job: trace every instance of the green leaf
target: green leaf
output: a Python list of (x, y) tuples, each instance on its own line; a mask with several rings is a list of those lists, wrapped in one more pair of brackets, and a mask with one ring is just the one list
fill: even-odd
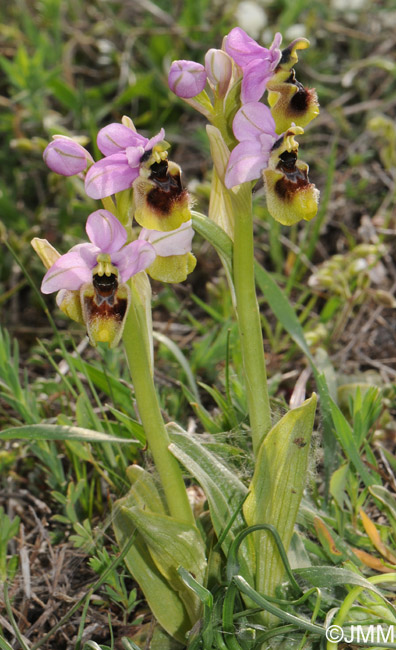
[(165, 515), (166, 511), (159, 492), (151, 474), (136, 464), (129, 467), (126, 471), (128, 479), (131, 483), (132, 487), (128, 494), (124, 497), (123, 504), (126, 506), (135, 506), (137, 505), (143, 509), (147, 507), (150, 511)]
[(193, 394), (196, 401), (200, 404), (200, 398), (198, 388), (195, 379), (194, 375), (186, 358), (178, 346), (168, 337), (163, 334), (157, 332), (153, 332), (153, 337), (160, 343), (166, 346), (173, 355), (181, 367), (185, 374), (191, 391)]
[(360, 453), (355, 441), (352, 429), (342, 412), (329, 395), (328, 394), (327, 398), (334, 424), (337, 438), (341, 445), (348, 459), (354, 466), (358, 474), (367, 487), (374, 484), (375, 480), (361, 459)]
[(348, 462), (338, 468), (333, 474), (331, 478), (330, 485), (330, 492), (334, 499), (340, 509), (343, 509), (345, 503), (347, 499), (346, 488), (348, 476), (350, 470)]
[(269, 272), (266, 271), (257, 261), (255, 264), (255, 273), (257, 284), (264, 295), (272, 311), (292, 338), (308, 358), (312, 366), (315, 366), (315, 361), (306, 342), (303, 329), (299, 321), (293, 308), (290, 304), (286, 296), (274, 280)]
[(107, 405), (110, 411), (119, 422), (123, 424), (130, 434), (137, 439), (142, 446), (145, 446), (146, 442), (146, 438), (143, 427), (140, 423), (133, 419), (129, 416), (115, 408), (110, 405)]
[(0, 646), (1, 650), (13, 650), (13, 647), (6, 641), (2, 635), (0, 635)]
[[(156, 566), (149, 551), (146, 543), (142, 536), (137, 534), (134, 544), (128, 552), (125, 558), (125, 562), (131, 574), (137, 582), (143, 592), (149, 606), (155, 617), (169, 634), (181, 642), (185, 642), (185, 636), (193, 625), (181, 597), (172, 587)], [(124, 546), (136, 531), (135, 525), (127, 513), (127, 508), (116, 507), (113, 523), (115, 534), (120, 547)]]
[[(241, 505), (247, 493), (247, 489), (234, 473), (227, 468), (219, 459), (199, 442), (196, 437), (187, 434), (179, 427), (172, 423), (167, 426), (172, 443), (169, 448), (173, 455), (187, 468), (200, 484), (204, 491), (208, 501), (213, 527), (219, 539), (232, 521), (222, 541), (222, 549), (226, 555), (236, 535), (247, 526), (240, 511)], [(240, 553), (241, 573), (249, 580), (253, 580), (254, 568), (254, 546), (252, 540), (248, 539), (242, 543)]]
[(58, 77), (55, 77), (48, 82), (48, 86), (52, 91), (57, 99), (63, 106), (72, 111), (74, 111), (78, 103), (78, 96), (74, 88)]
[(177, 571), (180, 576), (185, 584), (196, 593), (202, 603), (203, 603), (209, 607), (213, 606), (213, 594), (200, 584), (184, 567), (180, 566)]
[(0, 440), (24, 439), (33, 440), (78, 440), (88, 442), (113, 442), (129, 444), (133, 441), (131, 438), (123, 438), (110, 435), (100, 432), (74, 426), (66, 426), (46, 424), (36, 424), (10, 428), (2, 431), (0, 434)]
[(391, 516), (396, 523), (396, 500), (394, 496), (390, 493), (388, 489), (380, 485), (373, 485), (369, 487), (370, 493), (382, 503), (386, 508)]
[[(248, 526), (266, 523), (275, 527), (286, 550), (289, 546), (307, 477), (307, 466), (317, 400), (314, 393), (311, 398), (305, 401), (301, 406), (290, 411), (271, 429), (260, 446), (253, 477), (249, 490), (249, 494), (242, 509)], [(265, 532), (255, 532), (256, 554), (256, 587), (259, 592), (273, 596), (284, 575), (284, 566), (272, 536)]]
[(330, 588), (338, 586), (354, 585), (359, 586), (365, 589), (373, 592), (384, 600), (383, 592), (361, 575), (347, 569), (331, 566), (316, 566), (314, 567), (306, 567), (294, 570), (295, 573), (308, 583), (319, 588)]
[(79, 371), (83, 373), (94, 383), (95, 387), (102, 391), (112, 399), (114, 399), (115, 405), (121, 407), (127, 412), (131, 413), (131, 389), (120, 382), (119, 378), (107, 372), (105, 372), (93, 366), (79, 358), (75, 358), (70, 355), (67, 359), (68, 363)]
[(190, 619), (193, 625), (197, 621), (200, 609), (199, 599), (185, 584), (177, 572), (177, 568), (181, 566), (194, 575), (198, 582), (202, 584), (205, 575), (206, 563), (203, 540), (197, 528), (191, 525), (182, 523), (169, 516), (151, 512), (137, 507), (123, 507), (123, 513), (130, 518), (143, 539), (157, 568), (167, 581), (170, 586), (180, 595), (189, 613)]

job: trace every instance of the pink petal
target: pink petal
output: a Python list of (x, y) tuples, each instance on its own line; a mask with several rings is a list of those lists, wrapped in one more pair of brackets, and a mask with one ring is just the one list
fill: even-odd
[(148, 151), (154, 147), (155, 145), (164, 140), (165, 136), (165, 131), (162, 127), (160, 131), (160, 132), (149, 140), (144, 147), (145, 151)]
[(233, 123), (233, 131), (236, 138), (240, 141), (244, 141), (248, 140), (255, 141), (262, 133), (266, 133), (272, 135), (275, 141), (276, 136), (275, 131), (275, 123), (270, 110), (267, 106), (259, 102), (252, 102), (243, 105), (235, 115)]
[(251, 141), (245, 141), (237, 145), (231, 153), (228, 164), (225, 176), (225, 185), (228, 189), (245, 182), (255, 180), (259, 178), (262, 170), (267, 166), (269, 154), (267, 158), (263, 157), (259, 143), (255, 143)]
[(206, 72), (204, 66), (193, 61), (181, 60), (172, 62), (168, 77), (169, 88), (178, 96), (182, 98), (192, 98), (199, 94), (204, 88), (206, 84)]
[(264, 94), (268, 81), (272, 78), (273, 73), (272, 67), (270, 59), (265, 60), (257, 59), (250, 62), (244, 69), (241, 92), (241, 97), (242, 103), (245, 103), (259, 101)]
[(69, 253), (78, 253), (81, 257), (86, 266), (92, 269), (97, 263), (97, 257), (100, 252), (100, 249), (91, 243), (84, 243), (73, 246), (69, 251)]
[(153, 246), (157, 255), (164, 257), (175, 255), (182, 255), (191, 252), (191, 248), (194, 231), (192, 227), (192, 221), (190, 220), (181, 225), (180, 227), (172, 231), (165, 232), (161, 231), (151, 230), (144, 228), (140, 231), (139, 240), (144, 240), (150, 242)]
[(150, 266), (155, 259), (156, 255), (154, 248), (149, 242), (136, 240), (130, 243), (119, 252), (112, 255), (112, 263), (117, 267), (120, 274), (121, 282), (125, 282), (134, 275)]
[(124, 227), (112, 213), (104, 209), (100, 209), (90, 214), (87, 220), (86, 227), (86, 231), (90, 240), (101, 252), (111, 254), (120, 250), (127, 240), (127, 233)]
[(137, 147), (128, 147), (125, 152), (127, 157), (128, 165), (132, 168), (137, 168), (137, 176), (139, 172), (139, 167), (141, 159), (145, 152), (145, 148), (142, 146)]
[(86, 169), (88, 161), (92, 161), (92, 157), (86, 149), (72, 139), (65, 136), (58, 136), (51, 142), (50, 142), (44, 151), (43, 156), (45, 162), (52, 171), (65, 176), (70, 176), (78, 174)]
[(99, 130), (97, 138), (97, 144), (100, 151), (106, 156), (121, 152), (122, 151), (131, 146), (144, 146), (148, 139), (120, 123), (113, 123)]
[(258, 58), (262, 60), (268, 57), (269, 53), (268, 49), (261, 46), (244, 32), (240, 27), (235, 27), (227, 36), (225, 42), (225, 50), (234, 60), (237, 64), (243, 68), (251, 61)]
[(89, 282), (92, 278), (92, 270), (85, 262), (79, 253), (74, 251), (69, 252), (59, 258), (47, 272), (42, 280), (41, 290), (45, 295), (63, 289), (74, 290), (78, 290), (84, 282)]
[(273, 41), (270, 47), (271, 57), (273, 67), (275, 68), (278, 64), (282, 55), (280, 48), (282, 41), (282, 37), (281, 33), (277, 32), (274, 37)]
[(88, 171), (85, 182), (85, 188), (86, 192), (91, 198), (98, 199), (104, 198), (123, 190), (131, 187), (132, 183), (138, 175), (138, 169), (132, 169), (129, 165), (125, 153), (114, 154), (103, 159), (94, 164)]

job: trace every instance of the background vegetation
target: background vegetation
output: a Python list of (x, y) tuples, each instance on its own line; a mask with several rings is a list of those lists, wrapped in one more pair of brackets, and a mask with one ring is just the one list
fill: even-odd
[[(318, 369), (324, 371), (331, 392), (345, 416), (337, 431), (338, 444), (330, 465), (323, 456), (320, 439), (327, 423), (318, 422), (317, 450), (307, 487), (307, 501), (299, 522), (306, 550), (325, 563), (358, 566), (364, 573), (389, 571), (395, 565), (395, 419), (396, 409), (395, 298), (396, 62), (396, 12), (391, 0), (322, 3), (317, 0), (243, 2), (106, 0), (18, 0), (0, 5), (0, 235), (1, 239), (0, 272), (0, 426), (3, 431), (15, 425), (68, 424), (135, 439), (134, 444), (113, 446), (81, 441), (39, 441), (32, 428), (25, 441), (4, 440), (0, 453), (0, 582), (8, 581), (0, 613), (0, 647), (57, 648), (122, 648), (138, 632), (151, 638), (149, 610), (123, 567), (111, 532), (111, 502), (128, 488), (122, 474), (130, 463), (143, 460), (144, 437), (133, 406), (122, 350), (89, 349), (83, 329), (66, 320), (38, 291), (43, 271), (28, 242), (35, 236), (45, 237), (63, 253), (82, 238), (85, 218), (97, 205), (86, 197), (80, 179), (66, 179), (49, 172), (42, 160), (42, 152), (53, 133), (81, 136), (81, 143), (97, 155), (95, 136), (98, 128), (129, 114), (139, 130), (151, 138), (162, 126), (199, 209), (206, 212), (211, 170), (204, 121), (169, 92), (166, 73), (173, 58), (201, 60), (209, 47), (220, 47), (222, 36), (244, 19), (261, 10), (264, 22), (256, 38), (269, 45), (275, 31), (281, 31), (286, 44), (298, 35), (307, 36), (312, 46), (299, 54), (298, 79), (317, 89), (322, 111), (301, 140), (301, 157), (311, 165), (310, 177), (322, 192), (320, 212), (312, 223), (285, 229), (268, 217), (260, 188), (255, 199), (257, 256), (293, 306)], [(237, 332), (223, 272), (214, 251), (197, 236), (194, 245), (199, 264), (187, 283), (174, 288), (157, 284), (154, 291), (157, 368), (155, 373), (165, 415), (192, 431), (214, 433), (219, 453), (226, 454), (242, 477), (252, 472), (247, 460), (240, 461), (246, 415)], [(285, 311), (277, 322), (263, 294), (261, 302), (274, 411), (280, 413), (316, 387)], [(362, 466), (387, 491), (373, 495), (352, 457), (355, 448), (364, 459)], [(64, 615), (67, 619), (59, 630), (52, 629)], [(372, 525), (358, 514), (363, 507)], [(199, 508), (200, 489), (194, 489)]]

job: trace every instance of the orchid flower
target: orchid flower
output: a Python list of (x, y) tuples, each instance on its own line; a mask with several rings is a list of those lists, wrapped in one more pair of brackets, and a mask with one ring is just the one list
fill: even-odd
[(43, 153), (44, 161), (51, 170), (63, 176), (71, 176), (79, 174), (85, 171), (88, 166), (93, 163), (92, 155), (83, 147), (73, 139), (63, 135), (54, 135), (52, 140), (47, 146)]
[(241, 92), (241, 99), (243, 104), (245, 103), (259, 101), (265, 92), (267, 83), (273, 75), (281, 59), (282, 54), (280, 48), (282, 37), (280, 33), (276, 34), (272, 43), (269, 49), (261, 46), (244, 32), (241, 28), (235, 27), (228, 35), (225, 40), (225, 50), (242, 69), (243, 73)]
[(112, 123), (99, 131), (97, 139), (98, 148), (106, 157), (92, 165), (87, 174), (85, 181), (85, 188), (89, 197), (96, 199), (101, 199), (131, 187), (133, 182), (139, 175), (139, 171), (142, 160), (147, 160), (152, 154), (154, 162), (166, 158), (165, 143), (161, 146), (164, 140), (165, 133), (163, 129), (151, 139), (146, 138), (124, 124)]
[(44, 276), (41, 287), (42, 292), (48, 294), (57, 291), (60, 304), (65, 300), (72, 300), (70, 293), (74, 292), (74, 299), (79, 295), (83, 319), (86, 325), (91, 342), (95, 345), (98, 341), (109, 343), (110, 347), (114, 347), (120, 339), (130, 300), (129, 289), (125, 283), (134, 275), (145, 269), (155, 260), (156, 254), (153, 245), (147, 241), (139, 240), (127, 244), (127, 232), (113, 214), (106, 210), (99, 210), (92, 213), (87, 220), (86, 229), (90, 242), (76, 245), (67, 253), (57, 258)]
[(271, 150), (277, 138), (275, 131), (275, 124), (269, 108), (260, 102), (252, 102), (242, 106), (236, 114), (233, 123), (233, 132), (239, 143), (231, 152), (225, 176), (225, 184), (228, 189), (245, 182), (259, 179), (262, 171), (267, 167)]
[(308, 176), (309, 166), (304, 162), (298, 160), (298, 145), (293, 136), (305, 133), (301, 127), (293, 125), (275, 143), (272, 149), (267, 168), (263, 172), (266, 189), (267, 206), (270, 213), (281, 224), (289, 226), (303, 219), (309, 221), (316, 215), (318, 207), (319, 192), (314, 184), (310, 183)]

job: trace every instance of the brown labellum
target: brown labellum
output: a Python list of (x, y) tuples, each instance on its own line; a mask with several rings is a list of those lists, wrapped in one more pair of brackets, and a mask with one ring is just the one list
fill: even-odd
[(114, 347), (118, 342), (122, 334), (123, 327), (129, 304), (129, 291), (126, 285), (119, 285), (116, 274), (106, 275), (94, 274), (92, 284), (83, 285), (81, 292), (81, 300), (85, 322), (90, 340), (94, 345), (98, 342), (107, 342), (110, 347)]
[(154, 183), (154, 188), (149, 191), (147, 195), (147, 203), (148, 207), (159, 215), (168, 216), (172, 209), (173, 205), (187, 197), (187, 191), (182, 188), (180, 175), (180, 171), (176, 170), (172, 175), (168, 168), (168, 161), (164, 160), (159, 163), (155, 163), (150, 167), (151, 172), (149, 178)]

